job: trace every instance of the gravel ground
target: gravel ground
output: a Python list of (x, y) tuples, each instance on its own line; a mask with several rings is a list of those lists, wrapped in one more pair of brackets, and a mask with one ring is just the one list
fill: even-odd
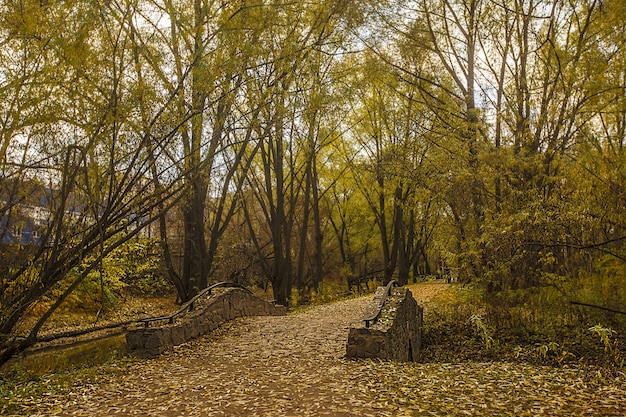
[[(587, 369), (542, 367), (505, 363), (472, 363), (444, 364), (397, 363), (374, 360), (352, 360), (344, 358), (348, 329), (357, 324), (370, 297), (365, 297), (307, 309), (281, 317), (260, 317), (237, 319), (213, 334), (180, 346), (155, 360), (136, 360), (109, 365), (95, 378), (74, 381), (72, 387), (61, 396), (53, 392), (36, 401), (29, 413), (37, 409), (40, 415), (85, 416), (130, 415), (155, 416), (460, 416), (464, 415), (505, 416), (626, 416), (626, 392), (623, 379), (600, 376)], [(418, 302), (427, 301), (446, 284), (426, 283), (410, 287)]]

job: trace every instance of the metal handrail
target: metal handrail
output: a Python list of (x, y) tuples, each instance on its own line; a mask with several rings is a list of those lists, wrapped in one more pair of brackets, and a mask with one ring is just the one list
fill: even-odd
[(176, 317), (185, 313), (193, 311), (195, 307), (195, 302), (200, 298), (208, 293), (209, 295), (213, 289), (221, 287), (236, 288), (242, 289), (250, 294), (254, 294), (249, 289), (242, 285), (234, 282), (222, 281), (206, 288), (184, 304), (176, 311), (168, 315), (141, 319), (136, 321), (145, 324), (145, 327), (149, 327), (149, 323), (157, 321), (162, 321), (167, 320), (171, 325)]
[(376, 309), (368, 316), (366, 316), (362, 319), (366, 322), (365, 323), (366, 328), (369, 328), (370, 322), (377, 319), (387, 298), (390, 293), (393, 286), (397, 286), (398, 284), (396, 280), (391, 280), (386, 286), (383, 294)]

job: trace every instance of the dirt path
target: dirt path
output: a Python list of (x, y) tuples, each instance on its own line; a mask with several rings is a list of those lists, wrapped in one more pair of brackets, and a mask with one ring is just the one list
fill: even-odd
[[(156, 360), (136, 361), (88, 386), (77, 380), (76, 389), (49, 411), (51, 415), (242, 416), (334, 416), (521, 415), (586, 415), (623, 416), (626, 412), (626, 392), (617, 380), (614, 385), (606, 386), (581, 370), (542, 368), (502, 363), (422, 364), (343, 359), (349, 326), (356, 325), (369, 298), (365, 297), (314, 308), (283, 317), (263, 317), (239, 319), (215, 334), (181, 346)], [(426, 301), (446, 285), (431, 283), (410, 287), (418, 302)]]

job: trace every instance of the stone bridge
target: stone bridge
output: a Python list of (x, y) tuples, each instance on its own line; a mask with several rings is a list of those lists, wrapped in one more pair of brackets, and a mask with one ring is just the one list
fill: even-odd
[(394, 287), (395, 282), (391, 281), (386, 287), (378, 287), (373, 299), (366, 308), (362, 326), (350, 328), (346, 350), (346, 357), (377, 358), (401, 361), (418, 361), (421, 349), (423, 310), (414, 299), (410, 290), (405, 287)]
[[(126, 349), (130, 355), (142, 358), (155, 358), (173, 347), (207, 334), (233, 319), (246, 316), (280, 316), (286, 314), (286, 308), (260, 299), (245, 288), (231, 283), (219, 283), (199, 294), (183, 306), (176, 312), (166, 316), (142, 319), (142, 326), (129, 330), (126, 335)], [(422, 308), (418, 306), (410, 291), (404, 287), (394, 287), (395, 281), (384, 287), (378, 287), (374, 296), (365, 309), (365, 313), (362, 317), (362, 326), (350, 328), (346, 349), (346, 357), (377, 358), (401, 361), (418, 361), (421, 348)]]
[[(170, 348), (209, 333), (227, 322), (236, 318), (247, 316), (278, 316), (286, 314), (286, 308), (261, 299), (245, 288), (240, 286), (234, 286), (230, 283), (220, 283), (204, 291), (171, 315), (146, 319), (142, 320), (145, 326), (129, 330), (126, 336), (126, 347), (129, 354), (136, 357), (145, 358), (156, 358)], [(224, 284), (231, 288), (223, 288)]]

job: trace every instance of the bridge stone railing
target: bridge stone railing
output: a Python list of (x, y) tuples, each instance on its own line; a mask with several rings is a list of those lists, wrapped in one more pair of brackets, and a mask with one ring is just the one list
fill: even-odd
[(379, 358), (400, 361), (415, 361), (419, 360), (421, 349), (423, 310), (417, 303), (408, 289), (404, 287), (378, 287), (373, 299), (367, 307), (363, 327), (350, 328), (346, 350), (346, 357)]
[(286, 308), (263, 300), (241, 288), (225, 288), (196, 304), (194, 309), (175, 321), (171, 319), (165, 324), (159, 326), (147, 327), (149, 323), (145, 321), (147, 326), (129, 330), (126, 336), (126, 347), (129, 354), (136, 357), (145, 358), (155, 358), (170, 348), (209, 333), (230, 320), (245, 316), (273, 316), (286, 314)]

